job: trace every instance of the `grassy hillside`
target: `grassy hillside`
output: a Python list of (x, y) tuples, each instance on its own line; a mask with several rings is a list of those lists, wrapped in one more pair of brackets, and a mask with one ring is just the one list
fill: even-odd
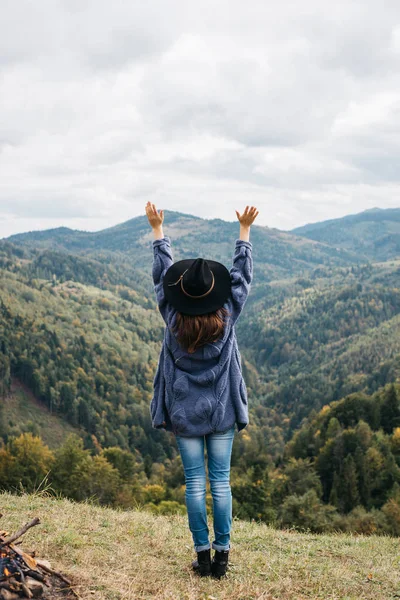
[(60, 446), (65, 440), (69, 433), (73, 432), (79, 435), (79, 429), (73, 427), (66, 421), (56, 414), (50, 414), (47, 408), (34, 395), (27, 387), (15, 379), (12, 381), (11, 392), (2, 399), (4, 410), (3, 414), (5, 423), (9, 428), (9, 436), (18, 435), (22, 432), (30, 432), (41, 437), (43, 441), (50, 449), (54, 450)]
[(290, 233), (321, 242), (359, 254), (360, 258), (367, 260), (387, 260), (400, 254), (400, 208), (386, 209), (374, 208), (359, 213), (343, 217), (305, 225), (291, 230)]
[[(112, 600), (166, 599), (175, 600), (222, 600), (226, 599), (247, 600), (309, 600), (394, 600), (399, 597), (400, 581), (398, 538), (342, 534), (328, 535), (301, 534), (293, 530), (277, 531), (264, 524), (246, 522), (234, 519), (231, 538), (230, 569), (226, 578), (220, 582), (209, 578), (200, 579), (191, 571), (191, 562), (195, 557), (186, 515), (155, 516), (139, 509), (126, 511), (102, 508), (86, 503), (80, 504), (38, 495), (14, 496), (3, 492), (0, 496), (2, 527), (12, 532), (34, 517), (40, 517), (41, 524), (29, 530), (22, 539), (21, 547), (26, 550), (35, 549), (38, 557), (50, 560), (53, 567), (71, 579), (81, 599)], [(209, 522), (211, 541), (213, 523)]]

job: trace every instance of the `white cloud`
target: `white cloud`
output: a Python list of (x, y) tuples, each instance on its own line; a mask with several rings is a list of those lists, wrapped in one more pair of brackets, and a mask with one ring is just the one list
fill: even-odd
[(400, 7), (396, 0), (341, 0), (328, 6), (315, 0), (294, 1), (236, 0), (171, 1), (151, 0), (145, 3), (97, 0), (41, 0), (36, 3), (25, 0), (3, 5), (0, 34), (0, 237), (29, 229), (65, 225), (93, 231), (144, 213), (148, 198), (159, 206), (208, 218), (236, 219), (235, 210), (252, 203), (259, 208), (258, 224), (287, 229), (312, 221), (336, 217), (376, 206), (399, 206), (400, 110)]

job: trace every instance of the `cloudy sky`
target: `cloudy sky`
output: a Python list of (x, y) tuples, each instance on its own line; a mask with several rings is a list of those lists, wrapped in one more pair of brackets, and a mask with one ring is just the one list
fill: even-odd
[(143, 214), (148, 199), (158, 207), (233, 222), (247, 204), (258, 207), (257, 224), (286, 229), (371, 208), (400, 207), (400, 5), (398, 0), (323, 1), (319, 0), (145, 0), (0, 0), (0, 237), (23, 231), (61, 226), (94, 231)]

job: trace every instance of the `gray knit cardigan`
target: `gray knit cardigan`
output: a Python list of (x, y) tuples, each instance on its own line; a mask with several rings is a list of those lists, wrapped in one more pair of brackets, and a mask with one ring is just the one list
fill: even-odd
[(153, 383), (154, 392), (150, 407), (150, 411), (153, 428), (171, 431), (176, 435), (189, 437), (205, 435), (212, 432), (224, 432), (236, 423), (238, 432), (248, 424), (248, 405), (247, 390), (241, 367), (241, 358), (236, 339), (235, 324), (243, 308), (249, 293), (253, 274), (252, 242), (236, 239), (232, 266), (230, 270), (231, 280), (231, 296), (223, 306), (231, 313), (226, 323), (223, 336), (216, 342), (207, 344), (190, 354), (181, 348), (171, 330), (177, 311), (165, 298), (163, 287), (163, 276), (173, 262), (170, 237), (166, 236), (153, 241), (153, 251), (154, 255), (152, 272), (155, 292), (159, 310), (166, 324), (160, 357)]

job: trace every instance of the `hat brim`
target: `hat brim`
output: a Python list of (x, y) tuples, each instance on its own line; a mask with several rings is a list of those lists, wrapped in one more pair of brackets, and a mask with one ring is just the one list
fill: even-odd
[(199, 315), (213, 312), (222, 307), (231, 295), (231, 278), (228, 269), (221, 263), (207, 259), (207, 263), (214, 275), (215, 281), (214, 287), (209, 294), (201, 298), (192, 298), (186, 295), (183, 291), (180, 284), (168, 286), (176, 282), (185, 270), (189, 268), (196, 259), (183, 259), (172, 264), (165, 274), (163, 282), (164, 293), (166, 300), (180, 312), (189, 315)]

